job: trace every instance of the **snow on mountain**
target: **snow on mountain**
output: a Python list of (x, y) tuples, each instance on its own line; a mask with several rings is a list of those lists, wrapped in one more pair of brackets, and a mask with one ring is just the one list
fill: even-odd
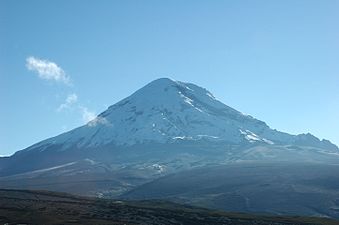
[(149, 143), (171, 143), (179, 140), (199, 140), (203, 139), (230, 143), (234, 144), (247, 143), (282, 144), (297, 144), (314, 146), (322, 148), (337, 149), (335, 145), (326, 140), (321, 141), (312, 135), (292, 135), (271, 129), (266, 123), (244, 114), (218, 101), (209, 91), (194, 84), (181, 82), (165, 78), (161, 78), (154, 81), (137, 91), (130, 96), (111, 106), (96, 118), (85, 125), (34, 145), (26, 150), (38, 148), (41, 152), (50, 145), (62, 145), (61, 150), (65, 150), (71, 147), (84, 148), (110, 144), (119, 145), (129, 145)]

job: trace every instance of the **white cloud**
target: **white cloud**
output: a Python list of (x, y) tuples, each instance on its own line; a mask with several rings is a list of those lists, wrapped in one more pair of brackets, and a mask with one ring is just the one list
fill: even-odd
[(70, 85), (70, 77), (66, 75), (66, 74), (62, 68), (60, 67), (55, 63), (47, 60), (36, 58), (31, 56), (26, 59), (26, 65), (27, 69), (36, 72), (41, 79), (49, 80), (53, 80), (58, 82), (62, 82), (68, 85)]
[(78, 97), (77, 96), (74, 92), (73, 94), (68, 95), (67, 99), (66, 100), (67, 105), (68, 104), (72, 104), (76, 102), (77, 102)]
[(87, 123), (95, 119), (96, 117), (96, 116), (95, 112), (91, 111), (86, 107), (81, 106), (79, 107), (82, 113), (82, 118), (85, 123)]
[(88, 126), (92, 126), (90, 127), (97, 126), (99, 124), (105, 125), (109, 126), (107, 125), (111, 125), (106, 118), (98, 116), (99, 117), (97, 117), (89, 122), (88, 121)]
[(57, 111), (61, 111), (65, 109), (69, 108), (73, 105), (78, 101), (78, 97), (77, 94), (73, 93), (71, 94), (69, 94), (66, 99), (65, 102), (58, 107)]
[[(47, 60), (37, 58), (33, 56), (26, 58), (26, 66), (28, 70), (36, 72), (40, 78), (46, 80), (50, 80), (58, 82), (62, 82), (67, 85), (71, 85), (70, 76), (66, 75), (65, 71), (54, 62)], [(76, 109), (80, 112), (83, 122), (90, 126), (95, 126), (99, 124), (110, 125), (106, 118), (96, 116), (96, 113), (90, 110), (86, 107), (78, 103), (78, 97), (76, 93), (73, 93), (68, 95), (64, 102), (57, 109), (58, 112), (62, 111), (66, 109)], [(64, 130), (68, 127), (64, 127), (62, 129)]]
[(82, 113), (82, 118), (85, 123), (87, 123), (88, 126), (92, 127), (96, 126), (100, 124), (106, 125), (110, 125), (109, 121), (105, 118), (104, 117), (96, 116), (96, 113), (92, 111), (90, 111), (87, 107), (81, 106), (79, 107)]
[(81, 115), (83, 122), (92, 127), (97, 125), (100, 124), (106, 125), (110, 125), (110, 124), (105, 118), (98, 116), (96, 116), (96, 113), (88, 109), (88, 108), (77, 103), (78, 99), (77, 95), (74, 93), (69, 95), (68, 95), (64, 103), (59, 106), (57, 110), (58, 112), (62, 111), (66, 109), (72, 109), (77, 108), (79, 111)]

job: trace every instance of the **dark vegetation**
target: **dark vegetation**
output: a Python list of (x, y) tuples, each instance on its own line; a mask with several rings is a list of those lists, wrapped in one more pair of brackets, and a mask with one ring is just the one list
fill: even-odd
[(334, 225), (339, 223), (338, 221), (318, 218), (296, 217), (263, 216), (244, 214), (228, 213), (186, 206), (163, 201), (121, 201), (83, 197), (62, 193), (43, 191), (14, 190), (0, 189), (0, 224), (42, 224), (46, 225), (57, 224), (104, 224), (160, 224), (164, 225), (169, 224), (211, 224), (216, 225), (220, 224), (241, 225), (251, 224), (264, 225), (285, 225), (300, 224), (298, 225), (323, 224)]

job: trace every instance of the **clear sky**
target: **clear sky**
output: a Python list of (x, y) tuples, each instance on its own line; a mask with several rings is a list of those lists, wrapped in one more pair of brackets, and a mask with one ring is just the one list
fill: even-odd
[(262, 120), (273, 128), (294, 134), (309, 132), (321, 138), (326, 138), (339, 145), (339, 1), (313, 0), (247, 1), (174, 0), (162, 1), (134, 0), (98, 1), (72, 0), (38, 1), (0, 0), (0, 155), (7, 155), (44, 139), (79, 126), (95, 115), (154, 79), (161, 77), (169, 77), (176, 80), (191, 82), (206, 88), (220, 100), (233, 108)]

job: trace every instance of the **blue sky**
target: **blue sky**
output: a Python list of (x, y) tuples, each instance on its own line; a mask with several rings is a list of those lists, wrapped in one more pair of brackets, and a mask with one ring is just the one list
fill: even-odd
[(78, 0), (36, 1), (0, 0), (0, 155), (7, 155), (42, 140), (81, 125), (87, 120), (154, 79), (164, 77), (195, 83), (208, 89), (220, 100), (230, 106), (264, 121), (273, 128), (294, 134), (310, 132), (320, 138), (325, 138), (339, 144), (339, 9), (339, 1), (286, 0), (276, 1), (195, 1), (128, 1), (90, 1)]

